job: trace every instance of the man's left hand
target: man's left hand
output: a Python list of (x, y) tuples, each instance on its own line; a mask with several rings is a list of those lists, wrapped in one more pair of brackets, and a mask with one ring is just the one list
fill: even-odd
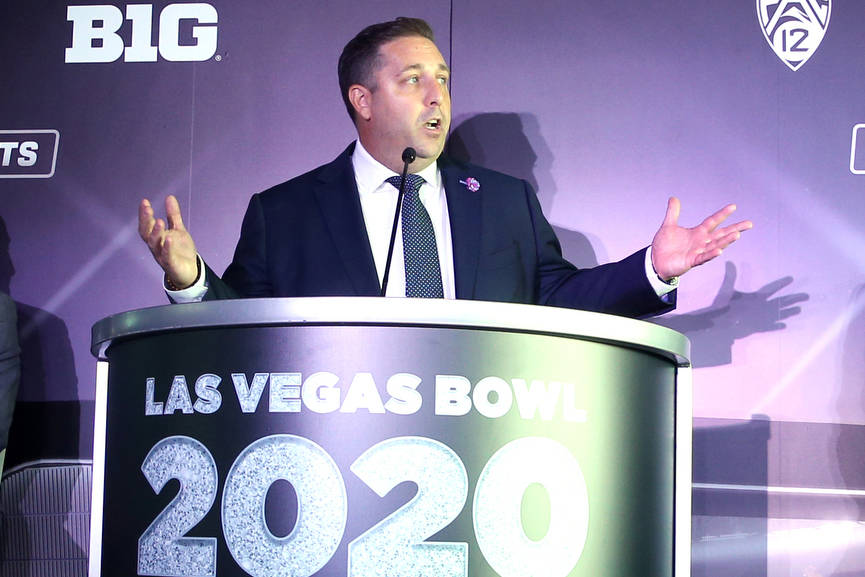
[(742, 232), (753, 227), (752, 221), (743, 221), (724, 227), (718, 228), (737, 207), (733, 204), (728, 205), (710, 216), (694, 228), (687, 228), (677, 225), (681, 207), (680, 202), (676, 197), (669, 198), (665, 219), (652, 241), (652, 263), (655, 271), (661, 279), (666, 281), (683, 274), (692, 268), (715, 258), (721, 254), (724, 249), (739, 238)]

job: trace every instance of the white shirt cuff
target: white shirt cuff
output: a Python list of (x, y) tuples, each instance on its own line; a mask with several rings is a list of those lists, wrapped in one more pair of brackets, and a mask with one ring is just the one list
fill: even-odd
[(168, 289), (164, 283), (163, 287), (172, 302), (182, 304), (182, 303), (199, 302), (203, 300), (208, 288), (205, 282), (206, 275), (204, 273), (205, 269), (203, 261), (199, 255), (197, 255), (199, 271), (202, 271), (198, 278), (194, 284), (184, 289), (175, 291)]
[(674, 277), (670, 282), (665, 282), (661, 280), (654, 269), (652, 262), (652, 247), (650, 246), (646, 252), (645, 265), (646, 274), (651, 286), (659, 297), (661, 297), (675, 290), (678, 285), (678, 277)]

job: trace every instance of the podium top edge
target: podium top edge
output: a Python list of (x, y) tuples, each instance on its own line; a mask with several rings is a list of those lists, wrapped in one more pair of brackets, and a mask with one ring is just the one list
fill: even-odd
[(617, 344), (650, 352), (667, 358), (679, 366), (690, 366), (690, 343), (684, 335), (666, 327), (643, 321), (612, 315), (553, 307), (519, 304), (462, 300), (361, 297), (312, 297), (308, 298), (268, 298), (225, 300), (160, 306), (129, 311), (106, 317), (92, 326), (91, 353), (100, 360), (105, 360), (107, 347), (116, 340), (153, 333), (191, 329), (240, 326), (342, 325), (353, 324), (388, 326), (423, 326), (497, 330), (556, 335)]

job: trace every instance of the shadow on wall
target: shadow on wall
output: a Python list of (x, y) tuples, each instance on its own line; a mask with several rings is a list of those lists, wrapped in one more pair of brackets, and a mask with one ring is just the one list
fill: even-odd
[[(23, 303), (10, 290), (11, 280), (16, 271), (10, 255), (11, 240), (4, 220), (0, 216), (0, 289), (15, 299), (18, 316), (19, 343), (21, 350), (21, 377), (19, 395), (10, 432), (6, 466), (10, 468), (22, 463), (43, 458), (63, 458), (76, 459), (81, 457), (81, 447), (92, 447), (92, 431), (87, 431), (85, 440), (81, 438), (80, 421), (82, 408), (80, 401), (46, 401), (50, 398), (78, 399), (78, 386), (73, 354), (66, 325), (62, 319), (46, 311)], [(22, 397), (29, 400), (22, 403)]]
[(732, 363), (732, 347), (735, 341), (757, 333), (776, 331), (786, 328), (785, 320), (801, 313), (799, 304), (810, 299), (807, 293), (775, 295), (793, 283), (793, 278), (788, 276), (774, 281), (753, 292), (742, 292), (735, 288), (737, 269), (733, 262), (726, 262), (725, 275), (718, 293), (710, 306), (687, 314), (669, 315), (653, 319), (652, 322), (681, 332), (691, 340), (692, 366), (698, 368), (726, 365)]
[[(652, 321), (686, 334), (692, 342), (692, 364), (698, 368), (724, 365), (732, 363), (732, 346), (735, 341), (757, 333), (786, 329), (785, 320), (802, 312), (798, 305), (810, 298), (805, 292), (775, 296), (794, 282), (792, 277), (785, 277), (772, 282), (754, 292), (743, 292), (735, 289), (737, 274), (736, 266), (728, 261), (723, 282), (711, 306), (688, 314), (667, 315)], [(550, 171), (554, 157), (542, 136), (536, 117), (530, 114), (502, 113), (486, 113), (455, 119), (447, 150), (448, 155), (457, 160), (470, 162), (526, 180), (536, 190), (545, 213), (549, 212), (557, 190)], [(587, 237), (580, 232), (554, 226), (565, 257), (579, 268), (598, 265), (597, 257)]]
[[(535, 116), (530, 114), (504, 113), (485, 113), (455, 119), (448, 143), (447, 154), (457, 160), (469, 162), (519, 178), (527, 181), (537, 193), (544, 213), (549, 215), (557, 189), (550, 171), (553, 160), (553, 155), (541, 134), (539, 125)], [(598, 265), (597, 257), (587, 237), (578, 231), (552, 226), (561, 244), (564, 257), (580, 268), (591, 267)]]
[[(92, 445), (92, 431), (87, 430), (82, 439), (81, 422), (82, 404), (79, 400), (49, 401), (49, 398), (78, 399), (77, 377), (67, 328), (62, 319), (46, 311), (23, 303), (9, 289), (15, 270), (10, 251), (11, 240), (4, 220), (0, 216), (0, 290), (8, 293), (16, 302), (21, 360), (21, 374), (18, 400), (14, 411), (4, 469), (11, 472), (15, 467), (27, 462), (58, 459), (78, 460), (83, 457), (88, 458)], [(61, 509), (70, 503), (71, 497), (58, 486), (41, 497), (56, 502)], [(24, 531), (15, 537), (36, 545), (37, 540)], [(93, 406), (92, 402), (84, 409), (92, 414)], [(18, 574), (30, 575), (23, 566)]]

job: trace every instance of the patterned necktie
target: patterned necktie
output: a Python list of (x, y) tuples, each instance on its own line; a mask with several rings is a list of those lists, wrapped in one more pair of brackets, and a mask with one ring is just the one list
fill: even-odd
[[(423, 178), (415, 174), (408, 174), (401, 210), (402, 233), (405, 267), (406, 296), (422, 298), (443, 298), (443, 289), (440, 266), (433, 227), (428, 213), (420, 200), (419, 191), (424, 182)], [(401, 177), (395, 176), (386, 180), (398, 189), (401, 183)]]

